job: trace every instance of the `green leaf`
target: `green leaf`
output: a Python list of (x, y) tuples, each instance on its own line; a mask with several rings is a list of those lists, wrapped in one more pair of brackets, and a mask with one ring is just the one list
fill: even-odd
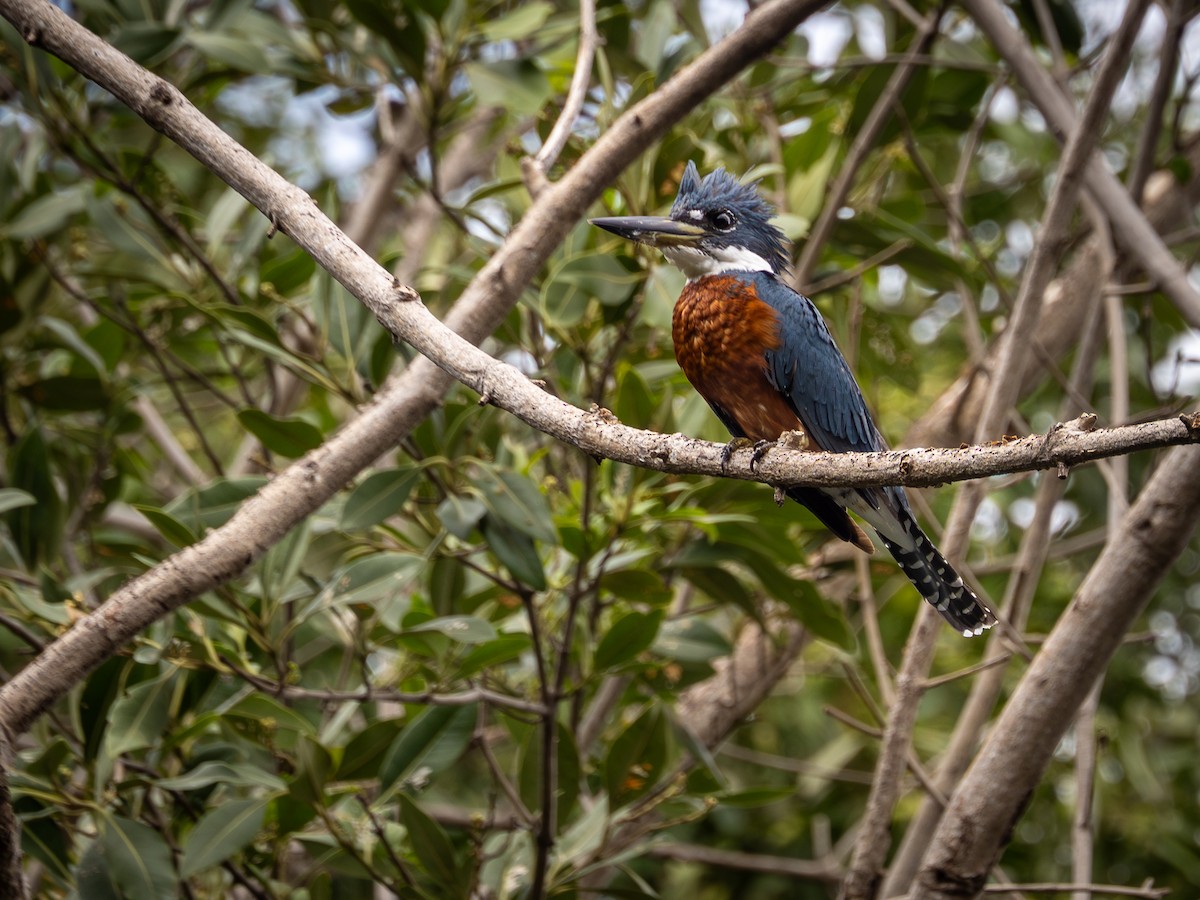
[(547, 584), (544, 570), (536, 548), (531, 538), (504, 522), (498, 522), (489, 515), (484, 521), (482, 527), (483, 533), (490, 550), (518, 581), (536, 591), (544, 590)]
[(289, 792), (294, 799), (314, 805), (320, 803), (324, 793), (324, 789), (334, 769), (333, 759), (328, 750), (312, 737), (301, 734), (295, 749), (296, 774), (289, 787)]
[(606, 784), (610, 800), (614, 805), (625, 802), (644, 793), (662, 776), (669, 738), (666, 720), (658, 706), (651, 706), (635, 721), (622, 731), (612, 745), (605, 763)]
[(69, 349), (92, 368), (97, 376), (104, 376), (108, 370), (105, 361), (90, 343), (83, 338), (70, 322), (51, 316), (44, 316), (40, 321), (47, 332), (63, 346)]
[(523, 60), (501, 60), (487, 63), (467, 62), (464, 68), (478, 102), (482, 106), (495, 106), (505, 109), (511, 116), (518, 117), (532, 115), (538, 112), (550, 98), (552, 89), (544, 73), (530, 62)]
[(216, 807), (202, 817), (183, 842), (183, 852), (180, 864), (180, 877), (190, 878), (227, 860), (249, 845), (258, 835), (263, 825), (269, 798), (252, 798), (230, 801)]
[(56, 193), (51, 193), (34, 200), (19, 213), (6, 225), (0, 226), (0, 234), (12, 240), (22, 240), (42, 237), (62, 230), (70, 219), (85, 208), (85, 196), (83, 192), (85, 185)]
[(76, 889), (79, 897), (89, 900), (124, 900), (112, 880), (107, 854), (101, 840), (98, 839), (90, 843), (79, 859), (75, 871)]
[(648, 613), (633, 611), (621, 618), (604, 634), (594, 654), (594, 667), (597, 672), (604, 672), (629, 661), (651, 646), (655, 639), (664, 616), (664, 611), (659, 609)]
[(374, 473), (354, 488), (344, 505), (339, 526), (343, 530), (350, 531), (367, 528), (384, 521), (400, 511), (420, 477), (420, 472), (416, 468), (406, 467)]
[(108, 727), (105, 733), (105, 751), (112, 760), (125, 752), (155, 745), (161, 739), (169, 719), (171, 698), (175, 687), (176, 670), (170, 669), (155, 679), (137, 684), (112, 704), (108, 716)]
[(518, 658), (531, 648), (531, 638), (526, 634), (504, 634), (492, 640), (479, 644), (463, 657), (458, 666), (458, 675), (462, 678), (470, 677), (483, 670)]
[(133, 508), (142, 514), (166, 540), (178, 547), (185, 547), (195, 543), (199, 539), (191, 530), (178, 519), (161, 509), (143, 504), (132, 504)]
[(476, 616), (460, 615), (452, 615), (436, 618), (404, 629), (404, 633), (438, 632), (460, 643), (474, 644), (492, 640), (497, 636), (494, 626), (486, 620)]
[(346, 567), (331, 581), (324, 596), (341, 604), (372, 604), (397, 592), (417, 575), (424, 563), (421, 558), (410, 554), (394, 552), (374, 554), (357, 560)]
[(651, 393), (645, 380), (637, 370), (631, 366), (625, 368), (619, 377), (613, 411), (620, 420), (636, 427), (649, 427), (658, 405)]
[(189, 44), (203, 55), (216, 62), (222, 63), (247, 73), (255, 73), (269, 70), (264, 48), (255, 41), (226, 32), (210, 32), (198, 29), (188, 30), (186, 39)]
[(205, 486), (187, 492), (163, 508), (164, 512), (175, 517), (195, 533), (200, 534), (209, 529), (217, 528), (226, 523), (249, 497), (253, 496), (267, 482), (264, 477), (253, 476), (233, 479), (219, 478)]
[(250, 408), (239, 411), (237, 415), (239, 422), (257, 438), (268, 450), (289, 458), (297, 458), (319, 446), (323, 439), (320, 430), (307, 421), (293, 417), (285, 418), (275, 417), (258, 409)]
[(483, 22), (481, 29), (482, 34), (487, 41), (519, 41), (534, 35), (545, 23), (553, 11), (553, 6), (543, 0), (533, 0), (518, 6), (511, 12), (491, 21)]
[(33, 505), (37, 503), (37, 499), (31, 494), (23, 490), (15, 488), (0, 488), (0, 513), (6, 512), (12, 509)]
[(346, 6), (355, 19), (385, 40), (389, 44), (409, 76), (419, 80), (424, 73), (423, 63), (426, 53), (426, 40), (422, 28), (405, 14), (405, 3), (394, 0), (346, 0)]
[(65, 510), (50, 464), (50, 455), (42, 429), (34, 427), (18, 440), (9, 452), (9, 485), (35, 498), (37, 503), (14, 507), (4, 515), (25, 565), (32, 570), (40, 561), (54, 558), (61, 542)]
[(421, 770), (422, 777), (437, 774), (456, 762), (468, 745), (474, 732), (477, 714), (476, 705), (461, 706), (427, 706), (406, 725), (389, 748), (380, 768), (380, 790), (384, 791)]
[(461, 540), (468, 540), (472, 531), (487, 512), (487, 507), (477, 499), (450, 494), (437, 506), (436, 513), (446, 530)]
[(252, 693), (245, 696), (226, 711), (227, 716), (239, 717), (251, 720), (270, 730), (281, 730), (301, 735), (315, 736), (316, 728), (313, 723), (296, 711), (263, 694)]
[(680, 568), (681, 574), (714, 601), (720, 603), (732, 603), (747, 613), (753, 613), (755, 606), (753, 596), (738, 578), (716, 565), (708, 566), (692, 566)]
[(143, 65), (149, 66), (159, 61), (174, 45), (180, 34), (178, 29), (166, 27), (155, 22), (142, 21), (125, 23), (111, 38), (113, 46)]
[(207, 760), (182, 775), (158, 780), (155, 784), (162, 789), (176, 791), (193, 791), (217, 785), (259, 787), (274, 792), (282, 791), (287, 787), (282, 779), (256, 765), (247, 763), (231, 763), (215, 760)]
[(722, 793), (720, 799), (721, 804), (737, 808), (751, 809), (794, 798), (796, 794), (796, 788), (790, 785), (785, 787), (762, 787)]
[(461, 876), (466, 870), (458, 864), (449, 838), (443, 829), (410, 798), (401, 793), (398, 797), (400, 819), (408, 833), (408, 839), (414, 853), (427, 872), (439, 883), (442, 896), (450, 897), (462, 894)]
[[(568, 821), (577, 800), (580, 786), (581, 768), (579, 753), (572, 732), (560, 721), (557, 726), (556, 752), (557, 764), (557, 815), (559, 823)], [(541, 734), (539, 729), (532, 732), (535, 737), (524, 742), (518, 785), (520, 796), (528, 809), (540, 809), (542, 805), (542, 792), (543, 754)]]
[(704, 663), (729, 654), (732, 650), (732, 645), (724, 636), (704, 620), (696, 618), (686, 618), (665, 623), (660, 630), (652, 647), (654, 653), (662, 658), (688, 663)]
[(605, 572), (600, 581), (601, 589), (626, 600), (642, 602), (653, 605), (664, 605), (670, 602), (673, 596), (659, 573), (644, 569), (624, 568)]
[(295, 582), (308, 555), (312, 540), (311, 519), (304, 519), (264, 555), (259, 565), (259, 570), (263, 597), (273, 601), (282, 601), (286, 596), (289, 589)]
[(615, 306), (628, 299), (643, 276), (626, 268), (617, 257), (606, 253), (589, 253), (568, 258), (552, 269), (543, 286), (541, 301), (543, 314), (559, 328), (572, 328), (581, 321), (589, 301), (593, 299), (606, 306)]
[(64, 375), (50, 377), (19, 386), (17, 393), (34, 405), (46, 410), (58, 412), (81, 412), (106, 409), (110, 402), (106, 386), (99, 378), (87, 376)]
[(557, 543), (557, 534), (548, 502), (540, 489), (531, 479), (513, 471), (488, 467), (483, 469), (477, 483), (484, 501), (490, 512), (530, 537), (551, 544)]
[(146, 825), (117, 816), (101, 817), (102, 825), (99, 838), (113, 883), (127, 900), (158, 900), (165, 897), (174, 897), (177, 893), (178, 881), (170, 848), (160, 833)]
[(796, 618), (818, 638), (853, 653), (856, 646), (856, 640), (841, 610), (827, 600), (809, 582), (798, 582), (800, 589), (798, 593), (789, 596), (785, 601)]
[(611, 825), (609, 812), (612, 804), (610, 798), (602, 795), (596, 798), (591, 807), (567, 828), (554, 848), (554, 859), (561, 865), (576, 867), (591, 859), (596, 850), (600, 847)]
[(338, 779), (347, 781), (373, 779), (377, 777), (381, 765), (389, 749), (395, 741), (402, 727), (402, 723), (395, 719), (386, 719), (373, 722), (352, 738), (343, 751), (336, 773)]

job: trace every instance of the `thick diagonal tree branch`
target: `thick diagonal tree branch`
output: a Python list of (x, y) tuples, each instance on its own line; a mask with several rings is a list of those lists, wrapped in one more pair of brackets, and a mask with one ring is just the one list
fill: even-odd
[[(776, 43), (823, 3), (807, 0), (775, 0), (750, 13), (743, 26), (618, 119), (562, 180), (546, 190), (463, 294), (443, 324), (427, 312), (413, 290), (395, 280), (341, 233), (304, 192), (286, 181), (209, 121), (176, 88), (139, 66), (47, 2), (0, 0), (0, 11), (29, 43), (52, 52), (119, 98), (154, 127), (173, 139), (259, 208), (405, 340), (446, 367), (468, 369), (484, 377), (495, 362), (467, 342), (482, 340), (501, 322), (545, 260), (618, 172), (675, 122)], [(14, 734), (27, 729), (38, 714), (121, 645), (157, 619), (196, 596), (239, 575), (304, 517), (315, 511), (354, 476), (409, 433), (439, 402), (452, 380), (426, 359), (419, 359), (382, 391), (373, 404), (322, 446), (281, 473), (220, 529), (161, 563), (114, 594), (106, 604), (49, 647), (0, 692), (0, 724)]]
[[(607, 176), (613, 163), (592, 162), (596, 153), (631, 157), (648, 137), (695, 102), (693, 84), (671, 91), (672, 82), (622, 118), (568, 176), (545, 193), (443, 323), (336, 229), (303, 193), (280, 178), (216, 128), (171, 88), (116, 52), (64, 16), (54, 26), (68, 33), (58, 34), (39, 22), (21, 30), (28, 37), (89, 60), (88, 70), (120, 89), (133, 105), (153, 107), (152, 122), (201, 150), (204, 160), (257, 203), (375, 312), (388, 328), (436, 360), (444, 370), (539, 429), (598, 456), (665, 471), (728, 476), (787, 484), (932, 484), (1011, 471), (1069, 465), (1106, 455), (1197, 440), (1194, 423), (1174, 420), (1087, 435), (1070, 432), (993, 447), (846, 456), (776, 451), (751, 472), (746, 453), (723, 468), (720, 445), (626, 428), (602, 413), (587, 414), (541, 391), (514, 368), (498, 362), (452, 331), (450, 321), (475, 339), (485, 335), (509, 306), (487, 303), (492, 292), (512, 298), (534, 273), (531, 259), (551, 252), (545, 231), (563, 232), (562, 215), (581, 215), (596, 170)], [(224, 525), (119, 590), (106, 604), (49, 647), (0, 692), (0, 722), (12, 732), (24, 731), (38, 714), (114, 650), (158, 618), (206, 590), (232, 579), (418, 422), (439, 400), (449, 379), (425, 360), (417, 360), (371, 408), (322, 446), (278, 476)], [(788, 27), (802, 11), (784, 3), (764, 6), (746, 23), (756, 37), (748, 46), (764, 50), (771, 45), (770, 30), (762, 25), (767, 13), (770, 28)], [(683, 73), (714, 87), (735, 70), (733, 61), (717, 55), (724, 42)], [(111, 56), (118, 75), (91, 64)], [(744, 63), (747, 43), (737, 43), (729, 52)], [(26, 5), (1, 0), (3, 14)]]

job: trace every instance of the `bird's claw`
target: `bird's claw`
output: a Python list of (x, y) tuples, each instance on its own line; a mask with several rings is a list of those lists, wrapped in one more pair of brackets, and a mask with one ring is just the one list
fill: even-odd
[(753, 451), (750, 462), (751, 473), (755, 471), (758, 465), (766, 455), (769, 450), (775, 446), (775, 442), (766, 440), (759, 440), (753, 444)]
[(722, 471), (727, 470), (732, 459), (733, 454), (739, 450), (748, 448), (755, 445), (747, 437), (735, 437), (727, 443), (721, 451), (720, 462)]
[(802, 428), (783, 432), (776, 441), (760, 440), (755, 444), (750, 466), (752, 472), (771, 449), (777, 447), (787, 450), (804, 451), (809, 449), (810, 443), (807, 433)]

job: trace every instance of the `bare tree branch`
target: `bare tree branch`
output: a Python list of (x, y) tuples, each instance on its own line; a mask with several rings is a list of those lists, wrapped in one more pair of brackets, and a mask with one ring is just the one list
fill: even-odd
[[(1200, 327), (1200, 294), (1189, 284), (1183, 266), (1171, 253), (1100, 155), (1094, 153), (1084, 165), (1083, 174), (1089, 190), (1109, 218), (1117, 241), (1174, 302), (1187, 321), (1194, 327)], [(1006, 18), (1004, 5), (995, 0), (963, 0), (963, 6), (1008, 63), (1055, 135), (1063, 141), (1076, 130), (1076, 114), (1070, 102), (1038, 60), (1025, 38)]]
[(955, 792), (926, 855), (913, 891), (924, 900), (949, 900), (977, 896), (984, 886), (989, 872), (1042, 775), (1061, 736), (1156, 587), (1195, 531), (1200, 503), (1200, 450), (1180, 447), (1169, 454), (1151, 478), (1052, 631), (993, 728), (987, 743)]
[(594, 55), (599, 39), (596, 26), (595, 0), (579, 0), (580, 24), (579, 46), (573, 75), (561, 113), (545, 142), (533, 159), (543, 177), (557, 160), (575, 124), (587, 93), (593, 66)]
[[(443, 324), (427, 312), (411, 289), (396, 281), (350, 241), (319, 211), (309, 196), (268, 168), (196, 110), (176, 88), (139, 66), (51, 5), (23, 0), (0, 0), (0, 11), (29, 43), (52, 52), (116, 95), (155, 128), (170, 136), (262, 210), (372, 310), (391, 320), (392, 327), (415, 347), (452, 366), (468, 362), (481, 378), (495, 362), (452, 332), (478, 342), (495, 328), (554, 248), (620, 169), (689, 110), (775, 44), (822, 3), (805, 0), (775, 0), (751, 12), (743, 26), (618, 119), (562, 180), (546, 191), (464, 293)], [(125, 586), (92, 616), (86, 618), (0, 690), (0, 723), (13, 734), (25, 730), (41, 711), (142, 628), (206, 590), (233, 579), (378, 456), (401, 439), (438, 404), (451, 381), (426, 360), (418, 359), (360, 416), (322, 446), (280, 474), (223, 526)], [(528, 388), (528, 382), (514, 370), (510, 373)]]
[[(1042, 479), (1035, 496), (1035, 514), (1022, 539), (1016, 558), (1004, 568), (1009, 574), (1001, 607), (1002, 617), (1018, 632), (1024, 632), (1029, 611), (1052, 544), (1052, 513), (1065, 491), (1065, 480)], [(935, 783), (944, 794), (951, 793), (967, 768), (1002, 689), (1006, 668), (995, 664), (974, 683), (938, 765)], [(907, 891), (945, 806), (925, 797), (917, 814), (910, 823), (889, 869), (883, 892), (884, 897), (897, 896)], [(1098, 319), (1086, 333), (1077, 352), (1071, 380), (1072, 394), (1089, 395), (1100, 344), (1101, 329)], [(984, 666), (1005, 661), (1012, 656), (1005, 634), (994, 634), (988, 640)], [(1068, 395), (1061, 410), (1067, 415), (1075, 411), (1075, 401)], [(1111, 268), (1111, 254), (1102, 252), (1101, 256)]]
[(711, 847), (669, 841), (652, 844), (646, 851), (649, 855), (670, 859), (702, 863), (706, 865), (781, 875), (792, 879), (808, 881), (839, 882), (843, 874), (839, 866), (831, 861), (797, 859), (716, 849)]
[(905, 60), (897, 64), (887, 84), (874, 104), (840, 165), (818, 216), (807, 236), (801, 253), (793, 269), (792, 282), (803, 290), (812, 291), (808, 286), (817, 260), (835, 225), (838, 212), (843, 206), (860, 168), (889, 121), (900, 98), (921, 65), (919, 61), (926, 56), (937, 34), (942, 12), (940, 6), (925, 18)]
[[(1090, 158), (1101, 129), (1096, 127), (1106, 113), (1148, 0), (1132, 0), (1119, 30), (1109, 47), (1083, 113), (1069, 137), (1043, 221), (1007, 328), (1002, 336), (998, 362), (975, 433), (980, 440), (1003, 426), (1018, 398), (1021, 384), (1018, 374), (1024, 369), (1045, 290), (1065, 244), (1076, 202), (1084, 162)], [(923, 608), (911, 633), (896, 682), (897, 701), (891, 709), (866, 812), (856, 840), (854, 857), (842, 894), (847, 900), (868, 900), (877, 894), (890, 844), (889, 829), (892, 812), (900, 793), (900, 777), (925, 678), (932, 661), (937, 632), (930, 609)], [(943, 550), (952, 563), (964, 553), (969, 526), (983, 497), (983, 485), (978, 482), (966, 486), (956, 497)]]

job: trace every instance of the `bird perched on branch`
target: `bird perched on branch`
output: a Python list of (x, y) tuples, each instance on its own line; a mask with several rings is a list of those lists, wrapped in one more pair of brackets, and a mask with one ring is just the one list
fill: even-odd
[[(781, 436), (802, 431), (810, 448), (833, 452), (887, 450), (847, 363), (814, 304), (779, 280), (789, 261), (788, 244), (782, 232), (769, 222), (773, 211), (752, 184), (744, 185), (721, 168), (701, 180), (695, 165), (689, 161), (669, 217), (593, 218), (592, 224), (631, 241), (657, 247), (688, 279), (674, 309), (672, 333), (676, 358), (685, 375), (733, 436), (724, 459), (740, 444), (755, 442), (754, 462)], [(832, 533), (871, 554), (875, 545), (847, 510), (869, 523), (918, 591), (956, 629), (967, 636), (980, 634), (997, 621), (919, 528), (902, 487), (847, 489), (795, 487), (785, 489), (787, 496), (809, 508)]]

